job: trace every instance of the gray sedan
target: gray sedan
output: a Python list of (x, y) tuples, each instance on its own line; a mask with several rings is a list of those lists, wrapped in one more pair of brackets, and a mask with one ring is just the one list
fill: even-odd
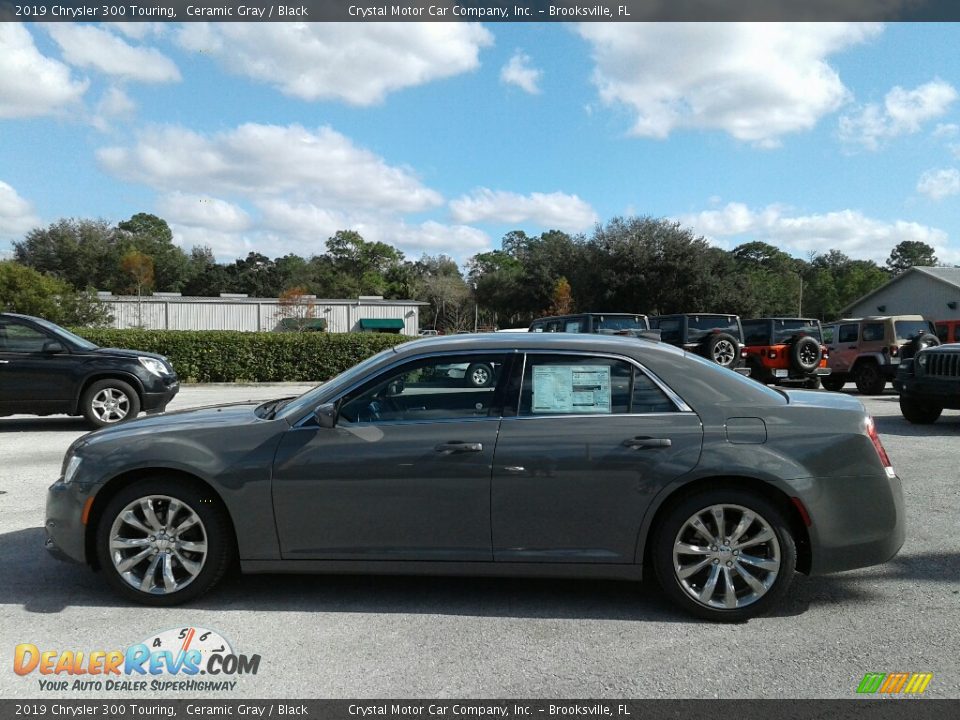
[[(125, 598), (151, 605), (181, 604), (211, 589), (236, 560), (245, 573), (394, 573), (597, 577), (635, 579), (652, 572), (675, 604), (701, 617), (724, 621), (742, 620), (769, 610), (788, 590), (795, 571), (817, 575), (885, 562), (904, 542), (902, 490), (870, 419), (858, 399), (834, 393), (773, 390), (670, 345), (632, 338), (530, 333), (427, 338), (386, 350), (300, 397), (261, 404), (221, 406), (148, 417), (84, 436), (69, 448), (47, 503), (47, 548), (56, 555), (92, 565)], [(492, 382), (479, 387), (453, 380), (440, 368), (480, 365), (498, 369)]]

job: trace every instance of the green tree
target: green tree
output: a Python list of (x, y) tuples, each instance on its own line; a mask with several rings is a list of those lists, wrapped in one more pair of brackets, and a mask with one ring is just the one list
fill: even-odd
[(914, 266), (936, 266), (938, 262), (933, 248), (922, 241), (908, 241), (901, 242), (895, 246), (886, 262), (887, 267), (894, 276)]
[[(159, 291), (181, 292), (190, 278), (190, 260), (181, 248), (173, 243), (173, 234), (165, 220), (154, 215), (146, 213), (137, 213), (128, 220), (118, 223), (116, 237), (120, 257), (132, 250), (148, 255), (153, 260), (154, 270), (154, 288)], [(125, 278), (117, 278), (122, 283)]]
[(86, 326), (100, 326), (108, 324), (112, 319), (105, 305), (91, 292), (76, 292), (66, 282), (44, 274), (14, 261), (0, 261), (0, 309), (44, 318), (59, 324)]
[(76, 289), (112, 289), (119, 257), (116, 244), (116, 231), (104, 220), (80, 220), (63, 218), (45, 228), (36, 228), (29, 231), (23, 240), (14, 242), (14, 259), (21, 264), (63, 280)]

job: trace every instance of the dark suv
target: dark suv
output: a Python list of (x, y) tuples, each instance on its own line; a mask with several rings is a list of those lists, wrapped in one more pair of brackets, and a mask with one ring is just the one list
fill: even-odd
[(893, 385), (899, 396), (899, 402), (902, 414), (909, 422), (917, 424), (929, 424), (935, 422), (945, 408), (960, 409), (960, 344), (951, 343), (940, 346), (930, 346), (920, 349), (913, 357), (901, 360)]
[(9, 313), (0, 313), (0, 416), (16, 414), (47, 415), (54, 414), (83, 415), (97, 428), (137, 417), (140, 411), (161, 412), (179, 390), (178, 378), (168, 360), (161, 355), (133, 350), (101, 348), (59, 326), (39, 318)]
[(647, 316), (642, 314), (612, 313), (580, 313), (568, 315), (538, 318), (531, 323), (529, 332), (548, 332), (593, 333), (623, 335), (651, 329)]
[(746, 364), (751, 370), (750, 377), (766, 384), (800, 384), (809, 389), (819, 389), (821, 376), (827, 376), (832, 372), (827, 366), (827, 353), (822, 343), (821, 326), (819, 320), (806, 318), (786, 318), (780, 317), (742, 320)]
[(650, 319), (651, 328), (660, 330), (660, 340), (702, 356), (724, 367), (734, 369), (743, 366), (742, 350), (743, 342), (743, 332), (740, 319), (737, 315), (702, 313), (690, 313), (655, 316)]

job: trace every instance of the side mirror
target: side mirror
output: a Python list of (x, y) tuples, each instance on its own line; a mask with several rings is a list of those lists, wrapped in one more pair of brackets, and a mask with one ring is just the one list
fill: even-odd
[(327, 428), (333, 428), (336, 424), (338, 412), (336, 403), (325, 403), (317, 408), (314, 413), (320, 427)]
[(42, 352), (51, 354), (60, 353), (64, 352), (64, 348), (62, 344), (58, 341), (54, 340), (48, 340), (43, 343)]

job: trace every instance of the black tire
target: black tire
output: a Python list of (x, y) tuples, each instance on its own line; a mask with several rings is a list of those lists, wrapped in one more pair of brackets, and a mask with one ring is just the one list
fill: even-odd
[(941, 344), (939, 340), (935, 335), (928, 333), (924, 333), (915, 337), (907, 344), (903, 348), (900, 356), (904, 359), (912, 358), (921, 350), (930, 347), (937, 346)]
[(834, 375), (828, 375), (821, 378), (822, 386), (827, 390), (837, 392), (842, 390), (847, 381), (845, 377)]
[[(176, 605), (195, 599), (215, 586), (230, 567), (236, 557), (235, 540), (227, 514), (220, 501), (212, 492), (185, 480), (158, 476), (134, 481), (111, 499), (98, 519), (95, 538), (97, 559), (107, 581), (114, 591), (128, 599), (146, 605), (163, 607)], [(146, 592), (133, 586), (138, 571), (145, 578), (154, 556), (163, 556), (163, 551), (156, 549), (130, 570), (131, 580), (124, 579), (114, 562), (111, 539), (114, 524), (130, 504), (144, 498), (155, 498), (159, 496), (168, 500), (165, 509), (162, 500), (151, 501), (158, 524), (185, 518), (185, 510), (179, 511), (174, 519), (163, 514), (170, 511), (169, 499), (175, 499), (199, 518), (199, 523), (184, 531), (185, 542), (191, 543), (206, 542), (206, 550), (203, 557), (178, 545), (177, 550), (170, 543), (171, 567), (185, 577), (184, 565), (174, 558), (185, 557), (189, 562), (200, 563), (200, 569), (181, 589), (170, 592)], [(125, 537), (129, 535), (149, 537), (145, 532), (125, 523), (119, 526)], [(158, 564), (154, 569), (152, 579), (162, 578), (163, 567)], [(121, 559), (132, 558), (139, 550), (133, 549)], [(142, 521), (148, 531), (150, 523)]]
[(471, 387), (486, 387), (492, 384), (495, 379), (494, 369), (487, 363), (475, 363), (469, 365), (464, 375), (464, 380), (467, 385)]
[(703, 356), (724, 368), (736, 368), (740, 355), (740, 345), (734, 337), (727, 333), (712, 333), (703, 340)]
[[(792, 581), (796, 566), (796, 544), (783, 513), (762, 497), (747, 490), (734, 487), (718, 487), (691, 495), (681, 500), (670, 509), (653, 531), (651, 557), (655, 574), (665, 594), (686, 611), (703, 619), (722, 622), (741, 622), (770, 611), (786, 593)], [(751, 511), (772, 531), (776, 542), (765, 543), (776, 547), (779, 557), (779, 566), (764, 593), (754, 600), (750, 601), (750, 589), (743, 579), (743, 572), (755, 565), (743, 565), (721, 546), (706, 545), (704, 551), (717, 547), (729, 559), (706, 563), (698, 573), (681, 580), (674, 558), (674, 548), (681, 540), (689, 519), (716, 506), (728, 506), (726, 520), (736, 522), (738, 508)], [(742, 596), (748, 604), (731, 609), (713, 606), (692, 597), (696, 587), (684, 587), (684, 581), (693, 586), (702, 581), (704, 592), (711, 573), (718, 573), (716, 588), (730, 576), (739, 602)], [(746, 537), (757, 537), (760, 525), (756, 521), (747, 528)], [(755, 578), (765, 584), (770, 576), (758, 569)], [(697, 553), (688, 566), (696, 564), (695, 558), (707, 553)], [(759, 552), (763, 546), (754, 544), (752, 552)], [(768, 555), (757, 558), (765, 561), (772, 558)], [(717, 526), (706, 526), (715, 534)], [(708, 576), (701, 581), (700, 573)]]
[(791, 345), (789, 349), (789, 357), (790, 365), (797, 371), (801, 373), (808, 373), (814, 371), (819, 365), (822, 358), (822, 350), (820, 345), (815, 338), (808, 336), (802, 336), (797, 338)]
[(913, 398), (905, 397), (901, 394), (899, 401), (901, 412), (904, 418), (911, 423), (916, 424), (932, 424), (942, 415), (943, 408), (934, 404)]
[(81, 411), (90, 424), (97, 428), (104, 427), (133, 419), (139, 415), (141, 406), (140, 398), (132, 386), (123, 380), (110, 378), (93, 382), (84, 393), (81, 399)]
[(879, 367), (876, 362), (870, 361), (865, 361), (858, 364), (854, 371), (854, 381), (859, 392), (866, 395), (878, 395), (883, 393), (886, 385), (886, 379), (882, 374)]
[(820, 389), (821, 385), (821, 380), (819, 376), (815, 376), (810, 378), (805, 381), (803, 386), (805, 389), (816, 390)]

